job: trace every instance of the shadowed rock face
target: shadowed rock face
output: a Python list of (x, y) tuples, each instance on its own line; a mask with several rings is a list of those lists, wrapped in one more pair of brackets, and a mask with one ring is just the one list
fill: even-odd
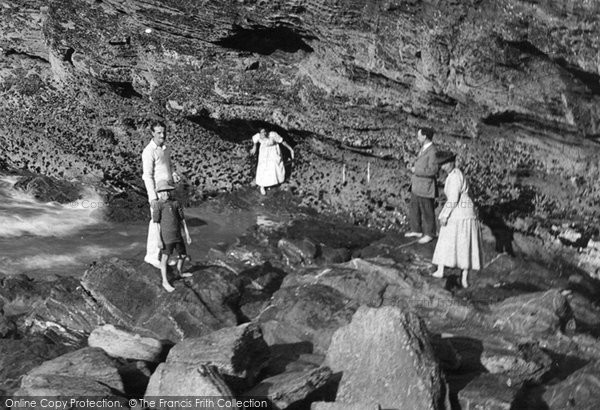
[(593, 215), (600, 200), (597, 139), (600, 134), (599, 5), (589, 1), (472, 0), (467, 2), (346, 0), (340, 2), (287, 0), (269, 1), (143, 1), (9, 0), (0, 12), (0, 46), (5, 57), (0, 64), (0, 115), (7, 120), (1, 127), (9, 165), (51, 175), (101, 181), (117, 188), (141, 188), (139, 155), (147, 138), (148, 119), (157, 115), (168, 118), (172, 146), (192, 192), (232, 190), (252, 180), (252, 162), (246, 160), (243, 143), (262, 125), (273, 127), (299, 148), (289, 188), (303, 194), (306, 205), (335, 208), (379, 218), (383, 226), (395, 222), (394, 210), (404, 211), (406, 170), (403, 162), (413, 157), (416, 143), (412, 137), (419, 125), (430, 125), (438, 129), (439, 143), (462, 154), (467, 173), (473, 176), (473, 191), (481, 204), (507, 203), (505, 214), (514, 210), (513, 201), (522, 202), (527, 210), (565, 215), (576, 207), (585, 216)]

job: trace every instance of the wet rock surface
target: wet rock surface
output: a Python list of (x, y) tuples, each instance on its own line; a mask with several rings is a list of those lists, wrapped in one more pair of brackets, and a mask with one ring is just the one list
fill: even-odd
[[(577, 282), (556, 266), (490, 251), (489, 263), (481, 272), (473, 272), (470, 289), (460, 289), (457, 271), (449, 269), (444, 280), (432, 278), (430, 260), (434, 244), (420, 246), (394, 233), (383, 233), (349, 225), (324, 223), (321, 231), (312, 229), (319, 217), (299, 212), (294, 222), (255, 226), (229, 246), (216, 246), (206, 261), (199, 261), (192, 267), (193, 277), (176, 281), (173, 295), (162, 291), (157, 270), (136, 262), (116, 259), (101, 260), (79, 279), (69, 277), (43, 281), (20, 276), (0, 280), (0, 301), (5, 332), (1, 341), (7, 350), (6, 364), (20, 363), (5, 373), (4, 390), (12, 393), (22, 386), (36, 392), (44, 386), (56, 392), (68, 391), (74, 372), (65, 367), (64, 376), (25, 375), (45, 361), (91, 342), (105, 323), (127, 332), (127, 340), (140, 342), (151, 336), (170, 356), (140, 356), (108, 349), (99, 363), (109, 362), (120, 377), (122, 394), (135, 397), (196, 392), (241, 398), (264, 393), (278, 408), (343, 408), (384, 406), (381, 397), (400, 401), (399, 389), (365, 400), (367, 393), (384, 387), (383, 382), (367, 388), (358, 398), (359, 384), (380, 380), (403, 380), (389, 375), (398, 369), (416, 371), (411, 380), (420, 380), (420, 369), (435, 371), (434, 384), (423, 391), (431, 408), (535, 408), (565, 401), (573, 383), (582, 385), (580, 403), (593, 400), (584, 395), (594, 371), (585, 367), (600, 360), (595, 322), (596, 281), (582, 274)], [(318, 257), (293, 261), (285, 258), (279, 243), (284, 238), (351, 250), (353, 257), (348, 262), (328, 263)], [(85, 377), (77, 389), (108, 395), (93, 377)], [(33, 360), (25, 360), (23, 349), (34, 351), (46, 351)], [(397, 382), (411, 388), (410, 397), (417, 393), (416, 384)], [(278, 199), (274, 196), (264, 202), (268, 208)], [(411, 349), (401, 349), (403, 339)]]

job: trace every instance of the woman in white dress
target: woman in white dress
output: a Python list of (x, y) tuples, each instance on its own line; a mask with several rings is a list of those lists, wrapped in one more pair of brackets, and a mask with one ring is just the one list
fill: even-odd
[(254, 155), (257, 149), (257, 144), (260, 144), (257, 169), (256, 174), (256, 183), (260, 188), (261, 195), (267, 194), (265, 188), (280, 184), (285, 180), (285, 168), (279, 144), (283, 145), (290, 151), (292, 160), (294, 157), (294, 150), (284, 141), (280, 135), (273, 131), (268, 132), (264, 128), (252, 137), (253, 147), (250, 153)]
[(433, 276), (442, 279), (444, 272), (444, 267), (457, 268), (462, 270), (461, 283), (464, 288), (469, 287), (468, 279), (469, 269), (479, 270), (483, 263), (481, 230), (474, 204), (469, 195), (469, 188), (466, 179), (460, 169), (456, 167), (455, 155), (451, 153), (440, 153), (438, 161), (441, 167), (448, 175), (445, 182), (444, 191), (447, 199), (438, 218), (440, 222), (440, 230), (432, 261), (438, 268)]

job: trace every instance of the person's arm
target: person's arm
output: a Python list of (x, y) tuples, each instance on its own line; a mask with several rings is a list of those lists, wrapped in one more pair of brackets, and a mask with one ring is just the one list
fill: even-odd
[(186, 237), (187, 244), (191, 244), (192, 240), (186, 223), (183, 208), (178, 202), (177, 204), (177, 208), (179, 215), (180, 220)]
[(454, 209), (458, 206), (458, 202), (460, 197), (460, 193), (462, 185), (462, 179), (459, 174), (453, 173), (448, 176), (446, 185), (445, 189), (447, 195), (447, 199), (439, 216), (439, 219), (442, 225), (446, 225), (448, 220)]
[(182, 221), (182, 225), (186, 236), (186, 240), (188, 245), (192, 243), (192, 240), (190, 235), (189, 232), (185, 219), (183, 220)]
[(292, 160), (293, 158), (294, 160), (294, 151), (291, 146), (284, 141), (282, 141), (281, 144), (282, 145), (287, 148), (290, 152)]
[(152, 155), (152, 151), (148, 149), (144, 149), (142, 155), (142, 159), (143, 173), (142, 178), (144, 182), (148, 197), (149, 202), (156, 201), (158, 197), (155, 191), (154, 170), (155, 168), (154, 159)]
[(255, 134), (252, 138), (253, 146), (251, 150), (250, 149), (250, 154), (253, 155), (256, 153), (258, 144), (258, 134)]

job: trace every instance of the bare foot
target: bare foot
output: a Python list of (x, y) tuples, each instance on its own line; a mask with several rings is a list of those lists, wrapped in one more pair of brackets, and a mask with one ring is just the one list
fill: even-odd
[(266, 191), (264, 187), (261, 186), (260, 188), (260, 192), (262, 195), (266, 195)]
[(168, 283), (169, 282), (163, 281), (162, 285), (165, 290), (170, 293), (171, 292), (172, 292), (176, 289)]
[(443, 271), (437, 270), (430, 276), (437, 278), (443, 278), (444, 276), (444, 275)]

